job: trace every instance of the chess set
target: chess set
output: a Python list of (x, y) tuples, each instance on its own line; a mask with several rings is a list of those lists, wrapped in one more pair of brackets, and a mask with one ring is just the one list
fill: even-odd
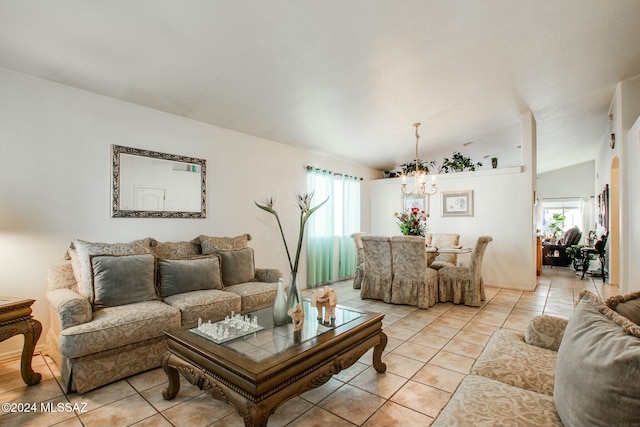
[(256, 333), (264, 328), (258, 324), (258, 319), (254, 316), (237, 314), (231, 311), (231, 315), (226, 316), (225, 319), (217, 322), (204, 322), (200, 317), (198, 320), (198, 326), (189, 330), (194, 333), (219, 344)]

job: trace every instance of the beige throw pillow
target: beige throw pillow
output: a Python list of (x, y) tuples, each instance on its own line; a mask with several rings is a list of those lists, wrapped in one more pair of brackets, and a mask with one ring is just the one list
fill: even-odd
[(167, 259), (178, 259), (192, 257), (202, 254), (202, 252), (199, 240), (197, 238), (188, 242), (160, 242), (155, 239), (152, 243), (153, 251), (158, 258)]
[(248, 234), (243, 234), (243, 235), (232, 237), (216, 237), (201, 235), (197, 238), (199, 239), (203, 254), (209, 254), (216, 253), (223, 250), (237, 250), (246, 248), (252, 237)]
[(567, 320), (562, 318), (546, 315), (540, 315), (533, 318), (529, 323), (524, 336), (524, 341), (529, 344), (555, 351), (559, 349), (565, 329), (567, 324)]

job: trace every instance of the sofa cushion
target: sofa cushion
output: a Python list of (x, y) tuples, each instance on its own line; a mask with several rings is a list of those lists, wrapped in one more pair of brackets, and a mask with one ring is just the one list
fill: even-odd
[(177, 294), (165, 298), (164, 302), (180, 310), (182, 326), (194, 327), (200, 317), (204, 322), (210, 320), (215, 321), (223, 319), (233, 311), (237, 313), (241, 312), (241, 297), (233, 293), (219, 290), (202, 290)]
[(160, 242), (156, 240), (152, 240), (152, 249), (158, 258), (169, 259), (177, 259), (191, 257), (199, 255), (203, 252), (198, 238), (188, 242)]
[(552, 396), (554, 381), (557, 352), (524, 343), (523, 334), (505, 330), (499, 330), (494, 333), (481, 354), (471, 369), (471, 373), (489, 378), (524, 389)]
[(225, 285), (233, 285), (248, 282), (255, 278), (254, 252), (252, 248), (248, 247), (240, 250), (225, 250), (217, 252), (221, 258), (222, 275), (223, 281)]
[(437, 270), (444, 268), (452, 267), (456, 267), (457, 266), (453, 263), (445, 261), (441, 261), (436, 259), (434, 261), (429, 264), (429, 268)]
[(233, 293), (241, 297), (241, 306), (243, 312), (259, 310), (266, 307), (273, 306), (277, 289), (277, 283), (252, 282), (246, 283), (228, 286), (224, 289), (228, 292)]
[(512, 427), (525, 426), (563, 426), (554, 407), (553, 397), (516, 387), (484, 377), (469, 374), (462, 382), (446, 406), (431, 425), (432, 427), (449, 426), (456, 426), (465, 427), (469, 426), (480, 427), (508, 426)]
[(173, 295), (184, 292), (189, 292), (197, 290), (217, 289), (222, 291), (223, 285), (220, 264), (220, 257), (217, 255), (209, 255), (204, 257), (185, 259), (158, 259), (158, 285), (160, 296), (164, 298)]
[(157, 299), (155, 288), (155, 256), (150, 254), (142, 255), (127, 255), (123, 256), (103, 255), (91, 256), (91, 261), (93, 278), (92, 282), (93, 288), (92, 293), (94, 297), (92, 301), (95, 307), (110, 307), (153, 300)]
[(202, 250), (202, 254), (211, 254), (223, 250), (236, 250), (246, 248), (251, 237), (248, 233), (233, 237), (216, 237), (201, 235), (198, 237)]
[(92, 269), (90, 257), (93, 255), (125, 255), (146, 254), (151, 253), (151, 238), (141, 240), (133, 241), (129, 243), (107, 243), (89, 242), (77, 239), (72, 241), (70, 250), (68, 252), (71, 258), (73, 268), (75, 277), (78, 283), (78, 292), (93, 302)]
[(614, 310), (619, 314), (625, 317), (637, 325), (640, 325), (640, 291), (625, 295), (619, 295), (608, 298), (605, 303), (609, 307)]
[(640, 419), (638, 413), (640, 405), (640, 327), (612, 310), (590, 292), (583, 290), (580, 294), (582, 298), (576, 306), (569, 320), (558, 353), (554, 398), (557, 410), (565, 426), (609, 425), (638, 425)]
[(149, 301), (99, 309), (93, 313), (93, 321), (68, 328), (60, 332), (59, 346), (62, 356), (70, 358), (76, 358), (120, 347), (152, 338), (163, 336), (166, 329), (180, 326), (180, 311), (173, 307), (160, 301)]

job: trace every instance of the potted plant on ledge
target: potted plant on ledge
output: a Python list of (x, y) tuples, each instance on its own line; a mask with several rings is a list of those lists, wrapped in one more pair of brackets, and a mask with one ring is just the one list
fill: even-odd
[(464, 156), (459, 152), (455, 151), (451, 158), (444, 157), (443, 162), (439, 169), (439, 173), (459, 172), (468, 171), (476, 171), (477, 168), (482, 166), (482, 162), (473, 163), (470, 157)]

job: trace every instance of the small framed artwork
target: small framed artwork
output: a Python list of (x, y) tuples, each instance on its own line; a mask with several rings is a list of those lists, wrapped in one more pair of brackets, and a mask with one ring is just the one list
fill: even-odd
[(427, 212), (426, 196), (414, 195), (403, 195), (402, 198), (403, 204), (402, 213), (406, 212), (410, 208), (416, 207)]
[(473, 190), (467, 190), (463, 191), (447, 192), (442, 192), (442, 217), (453, 216), (473, 216)]

